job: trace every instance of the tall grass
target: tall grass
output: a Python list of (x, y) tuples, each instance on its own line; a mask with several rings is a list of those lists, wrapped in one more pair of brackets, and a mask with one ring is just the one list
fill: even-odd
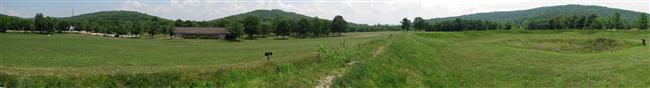
[[(408, 88), (431, 87), (648, 87), (650, 82), (648, 73), (650, 73), (650, 47), (639, 45), (640, 38), (650, 38), (650, 33), (643, 31), (537, 31), (514, 32), (505, 31), (472, 31), (468, 32), (450, 32), (416, 33), (397, 39), (393, 39), (393, 43), (388, 47), (383, 54), (353, 68), (342, 77), (335, 80), (334, 87), (368, 88), (381, 87), (403, 87)], [(598, 40), (598, 38), (605, 38), (618, 41), (636, 41), (623, 49), (609, 52), (587, 53), (564, 53), (532, 49), (512, 48), (502, 44), (508, 43), (494, 43), (517, 39), (594, 39), (591, 44), (604, 44), (611, 40)]]

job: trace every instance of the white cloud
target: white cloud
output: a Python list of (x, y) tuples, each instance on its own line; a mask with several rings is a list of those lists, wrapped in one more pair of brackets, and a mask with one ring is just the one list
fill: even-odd
[(554, 0), (550, 1), (546, 0), (473, 0), (470, 1), (466, 0), (377, 0), (373, 1), (363, 0), (273, 0), (183, 0), (158, 1), (156, 2), (148, 1), (138, 1), (128, 0), (121, 5), (120, 10), (130, 10), (139, 11), (166, 18), (175, 19), (204, 20), (210, 20), (250, 11), (257, 9), (281, 9), (286, 11), (299, 13), (309, 16), (316, 16), (326, 19), (330, 19), (337, 15), (342, 15), (347, 20), (351, 22), (372, 24), (379, 23), (397, 24), (402, 18), (407, 17), (411, 19), (418, 16), (425, 18), (431, 18), (444, 17), (483, 12), (501, 11), (520, 10), (552, 5), (577, 4), (598, 5), (637, 11), (648, 12), (648, 1), (634, 0), (612, 1), (614, 0), (584, 1), (576, 0), (568, 1)]

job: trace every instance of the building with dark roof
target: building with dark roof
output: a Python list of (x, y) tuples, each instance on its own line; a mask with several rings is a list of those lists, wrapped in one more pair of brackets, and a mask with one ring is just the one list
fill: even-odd
[(177, 37), (186, 38), (213, 38), (224, 39), (229, 32), (225, 29), (227, 28), (219, 27), (175, 27), (175, 32)]

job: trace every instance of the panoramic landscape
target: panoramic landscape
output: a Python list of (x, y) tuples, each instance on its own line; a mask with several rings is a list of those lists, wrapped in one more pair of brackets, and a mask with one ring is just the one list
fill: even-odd
[(572, 0), (568, 1), (512, 1), (504, 0), (467, 1), (385, 0), (371, 1), (349, 0), (322, 1), (316, 0), (278, 1), (177, 0), (146, 0), (86, 1), (65, 0), (55, 1), (31, 0), (1, 0), (0, 14), (0, 88), (96, 88), (158, 88), (162, 87), (203, 88), (349, 88), (413, 88), (450, 87), (454, 88), (481, 87), (556, 87), (639, 88), (650, 87), (650, 34), (648, 16), (650, 1), (617, 1), (613, 0), (591, 1)]

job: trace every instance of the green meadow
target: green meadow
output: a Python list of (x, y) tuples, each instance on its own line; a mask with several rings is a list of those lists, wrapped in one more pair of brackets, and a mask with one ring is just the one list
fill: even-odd
[[(73, 34), (57, 34), (49, 36), (35, 34), (7, 33), (0, 34), (0, 45), (2, 60), (0, 64), (0, 82), (10, 87), (237, 87), (272, 87), (279, 88), (312, 87), (321, 85), (324, 77), (333, 76), (330, 87), (353, 87), (357, 88), (392, 87), (532, 87), (649, 87), (650, 80), (650, 47), (641, 45), (641, 39), (650, 39), (650, 31), (603, 31), (568, 30), (564, 31), (476, 31), (454, 32), (373, 32), (347, 33), (341, 37), (333, 37), (277, 40), (273, 38), (262, 38), (237, 42), (218, 40), (196, 39), (138, 39), (101, 37)], [(268, 51), (274, 52), (271, 61), (267, 61), (263, 54)]]
[(629, 87), (650, 87), (650, 47), (642, 46), (641, 39), (650, 39), (650, 33), (646, 31), (587, 31), (573, 30), (571, 31), (484, 31), (448, 32), (410, 33), (401, 38), (393, 39), (392, 44), (386, 48), (383, 54), (354, 67), (333, 84), (337, 87), (350, 87), (361, 88), (384, 87), (504, 87)]
[(14, 70), (23, 70), (27, 71), (44, 69), (48, 70), (67, 69), (73, 70), (80, 68), (94, 70), (102, 70), (97, 68), (109, 68), (136, 69), (141, 70), (164, 69), (170, 67), (212, 67), (224, 65), (263, 62), (267, 61), (264, 52), (274, 52), (270, 61), (283, 62), (301, 59), (312, 58), (318, 54), (316, 50), (319, 45), (327, 47), (337, 47), (346, 44), (351, 45), (363, 43), (381, 36), (387, 36), (390, 32), (378, 32), (376, 33), (349, 33), (342, 37), (315, 38), (297, 39), (278, 40), (274, 37), (270, 38), (261, 38), (254, 40), (246, 40), (235, 42), (220, 40), (198, 39), (138, 39), (103, 37), (74, 34), (57, 34), (50, 36), (35, 34), (9, 33), (0, 34), (0, 49), (4, 52), (0, 54), (3, 58), (1, 64), (3, 69)]

